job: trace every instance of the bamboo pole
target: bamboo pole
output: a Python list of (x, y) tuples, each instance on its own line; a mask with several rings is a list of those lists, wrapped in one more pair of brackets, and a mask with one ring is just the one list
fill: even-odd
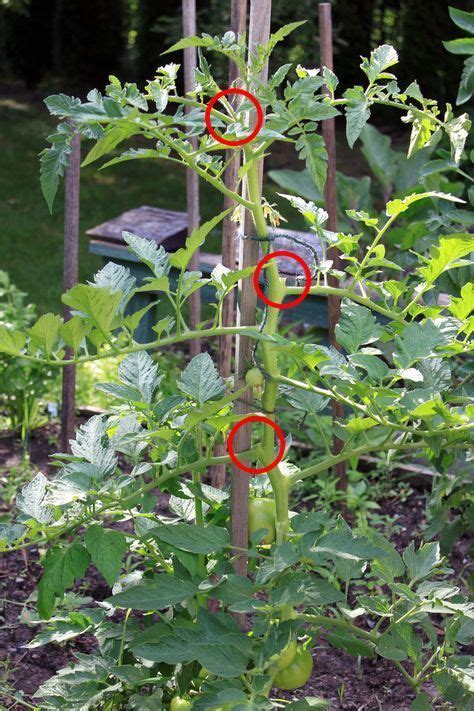
[[(188, 222), (188, 236), (199, 227), (200, 220), (199, 183), (199, 177), (192, 169), (186, 169), (186, 195)], [(195, 80), (194, 74), (197, 64), (197, 55), (195, 46), (184, 49), (184, 86), (185, 94), (194, 88)], [(182, 8), (183, 18), (183, 30), (185, 38), (196, 34), (196, 0), (183, 0)], [(189, 320), (191, 329), (195, 330), (201, 319), (201, 300), (200, 291), (196, 290), (189, 298)], [(199, 270), (200, 255), (198, 249), (193, 255), (190, 264), (190, 269), (195, 271)], [(190, 356), (196, 356), (201, 350), (201, 342), (197, 339), (190, 343)], [(197, 138), (193, 136), (190, 141), (195, 151), (197, 148)], [(193, 107), (186, 106), (184, 111), (189, 112)]]
[[(335, 119), (331, 118), (322, 122), (322, 131), (328, 157), (328, 169), (325, 187), (325, 206), (328, 213), (328, 229), (337, 232), (337, 202), (336, 179), (336, 146)], [(319, 3), (319, 12), (320, 63), (321, 69), (325, 66), (333, 71), (333, 41), (331, 3)], [(334, 347), (339, 348), (335, 336), (335, 327), (340, 317), (340, 298), (333, 296), (328, 296), (329, 341)], [(338, 488), (346, 491), (347, 485), (346, 462), (341, 462), (335, 465), (335, 473), (338, 478)], [(339, 251), (333, 248), (328, 251), (329, 257), (333, 262), (333, 269), (341, 270)], [(333, 421), (344, 416), (344, 409), (342, 404), (334, 401), (332, 407)], [(335, 436), (333, 440), (334, 453), (340, 453), (344, 442)], [(338, 286), (337, 278), (329, 277), (329, 286)]]
[[(69, 165), (66, 170), (65, 179), (64, 237), (63, 278), (64, 291), (67, 291), (77, 284), (78, 278), (78, 251), (79, 229), (80, 183), (80, 170), (81, 156), (80, 135), (76, 134), (72, 140), (72, 149)], [(62, 375), (61, 433), (61, 452), (70, 452), (69, 441), (74, 438), (75, 430), (75, 401), (76, 369), (75, 365), (69, 365), (64, 367)], [(70, 311), (69, 307), (64, 307), (64, 320), (70, 318)], [(65, 358), (73, 357), (73, 352), (67, 349)]]
[[(238, 226), (229, 216), (223, 221), (222, 240), (222, 264), (228, 268), (234, 270), (237, 264), (237, 250)], [(218, 346), (218, 370), (223, 378), (227, 378), (231, 375), (232, 363), (233, 340), (232, 336), (224, 336), (219, 339)], [(237, 35), (241, 35), (246, 31), (247, 11), (247, 0), (231, 0), (231, 30)], [(234, 291), (224, 300), (222, 315), (223, 326), (232, 326), (235, 322), (235, 295)], [(237, 184), (240, 161), (237, 155), (228, 166), (225, 173), (225, 183), (228, 188), (235, 191)], [(226, 469), (225, 465), (220, 465), (213, 468), (211, 472), (212, 485), (219, 488), (224, 486)], [(231, 62), (229, 70), (229, 87), (238, 78), (239, 74), (237, 66)], [(234, 207), (236, 203), (226, 196), (224, 200), (224, 209)], [(215, 449), (215, 455), (220, 457), (225, 451), (224, 445), (218, 444)]]
[[(233, 465), (232, 472), (231, 505), (231, 531), (232, 543), (241, 550), (248, 547), (248, 511), (249, 475)], [(249, 36), (249, 52), (257, 44), (264, 44), (269, 40), (271, 16), (271, 0), (251, 0), (250, 7)], [(254, 325), (256, 320), (257, 297), (251, 280), (244, 280), (240, 289), (237, 322), (241, 326)], [(240, 337), (236, 344), (236, 367), (237, 379), (236, 388), (243, 387), (245, 370), (251, 365), (253, 345), (252, 340), (246, 337)], [(257, 264), (259, 256), (258, 242), (250, 240), (240, 240), (239, 249), (239, 268)], [(249, 428), (242, 427), (233, 441), (237, 452), (249, 450), (251, 442), (251, 433)], [(252, 393), (247, 393), (236, 405), (236, 412), (243, 415), (251, 410), (252, 402)], [(247, 571), (247, 558), (243, 555), (236, 558), (235, 563), (236, 574), (245, 575)], [(252, 234), (256, 228), (248, 215), (244, 227), (246, 234)], [(262, 81), (266, 81), (268, 73), (267, 66), (260, 77)], [(263, 180), (263, 165), (259, 180)]]

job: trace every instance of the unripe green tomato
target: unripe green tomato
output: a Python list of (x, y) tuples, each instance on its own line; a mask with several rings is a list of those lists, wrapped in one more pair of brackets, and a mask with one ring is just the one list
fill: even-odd
[(293, 661), (295, 657), (297, 650), (297, 645), (296, 640), (292, 640), (282, 652), (277, 662), (278, 669), (281, 670), (289, 666)]
[(245, 378), (247, 385), (254, 387), (262, 387), (264, 383), (264, 375), (256, 366), (247, 371)]
[(313, 668), (313, 660), (310, 651), (298, 646), (293, 661), (286, 667), (280, 670), (274, 679), (274, 686), (283, 690), (293, 690), (302, 687), (307, 683), (311, 676)]
[(171, 700), (170, 707), (170, 711), (187, 711), (192, 708), (192, 702), (183, 698), (184, 697), (176, 696)]
[(270, 544), (275, 540), (276, 534), (276, 530), (275, 526), (276, 520), (276, 512), (274, 500), (265, 498), (256, 498), (250, 500), (248, 510), (249, 539), (258, 529), (267, 529), (268, 532), (260, 543), (265, 544)]

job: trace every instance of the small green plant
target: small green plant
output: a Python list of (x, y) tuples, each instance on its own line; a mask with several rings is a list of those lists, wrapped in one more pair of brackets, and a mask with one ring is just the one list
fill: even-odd
[[(289, 515), (289, 495), (294, 488), (336, 465), (372, 452), (423, 452), (438, 464), (469, 445), (473, 425), (471, 401), (452, 392), (451, 361), (470, 352), (472, 291), (468, 286), (446, 306), (436, 300), (440, 275), (465, 264), (474, 246), (473, 234), (444, 234), (408, 276), (385, 254), (384, 237), (402, 214), (420, 201), (460, 201), (450, 194), (426, 190), (388, 201), (383, 217), (352, 211), (349, 217), (372, 234), (368, 247), (361, 248), (361, 235), (327, 231), (325, 210), (297, 196), (281, 196), (303, 215), (324, 253), (313, 266), (310, 294), (342, 298), (341, 317), (335, 334), (342, 350), (298, 341), (280, 327), (280, 307), (286, 298), (302, 295), (301, 282), (284, 279), (270, 257), (266, 268), (267, 296), (272, 302), (259, 325), (222, 327), (222, 299), (255, 271), (256, 264), (235, 272), (220, 267), (207, 279), (187, 268), (194, 252), (229, 211), (225, 211), (196, 230), (174, 255), (131, 233), (123, 234), (128, 247), (151, 272), (143, 287), (172, 304), (173, 314), (155, 324), (156, 340), (139, 345), (133, 338), (143, 312), (125, 313), (137, 285), (127, 268), (110, 263), (87, 284), (78, 284), (62, 297), (74, 313), (68, 321), (47, 313), (29, 330), (0, 328), (0, 351), (51, 368), (121, 356), (117, 381), (98, 385), (112, 403), (109, 413), (93, 417), (79, 429), (70, 454), (56, 455), (60, 471), (51, 482), (39, 473), (17, 496), (18, 519), (1, 530), (6, 551), (40, 545), (45, 552), (36, 608), (44, 626), (28, 648), (71, 639), (86, 632), (95, 634), (98, 649), (44, 683), (37, 694), (44, 709), (119, 708), (273, 708), (273, 688), (293, 689), (309, 680), (313, 666), (312, 650), (318, 637), (356, 656), (391, 659), (417, 695), (413, 708), (430, 706), (422, 685), (431, 678), (442, 696), (462, 710), (469, 706), (470, 658), (463, 654), (473, 610), (449, 576), (436, 542), (409, 545), (401, 555), (378, 531), (361, 524), (357, 530), (319, 510)], [(460, 159), (470, 122), (466, 114), (458, 118), (422, 97), (414, 84), (401, 91), (391, 71), (398, 58), (392, 46), (378, 47), (361, 65), (367, 81), (336, 98), (337, 76), (299, 67), (292, 82), (289, 65), (279, 69), (264, 86), (258, 78), (275, 45), (299, 24), (294, 22), (248, 53), (243, 38), (205, 36), (184, 39), (174, 49), (193, 46), (218, 52), (238, 65), (242, 83), (267, 110), (267, 123), (253, 141), (222, 156), (222, 145), (203, 128), (206, 100), (218, 91), (206, 59), (201, 55), (195, 88), (186, 98), (176, 95), (176, 65), (161, 67), (144, 92), (111, 76), (105, 95), (93, 89), (86, 102), (62, 95), (48, 98), (49, 111), (63, 120), (42, 157), (42, 186), (51, 206), (76, 130), (95, 141), (85, 165), (113, 152), (106, 165), (137, 159), (163, 158), (190, 168), (229, 198), (252, 216), (256, 234), (271, 258), (273, 209), (262, 197), (258, 179), (261, 162), (276, 140), (293, 141), (318, 185), (325, 183), (326, 155), (318, 123), (345, 111), (348, 142), (353, 146), (376, 104), (400, 110), (411, 127), (410, 152), (415, 153), (444, 132), (449, 136), (455, 161)], [(242, 419), (233, 406), (251, 389), (255, 414), (275, 420), (289, 399), (318, 414), (331, 400), (343, 404), (348, 414), (334, 426), (343, 448), (333, 453), (330, 435), (308, 465), (293, 463), (291, 432), (284, 442), (284, 457), (275, 465), (275, 434), (269, 426), (256, 428), (249, 451), (237, 452), (241, 462), (266, 466), (273, 504), (256, 500), (249, 549), (235, 549), (227, 528), (228, 493), (205, 485), (201, 479), (210, 465), (230, 463), (230, 456), (213, 456), (215, 444), (225, 443), (231, 427)], [(177, 378), (163, 371), (147, 350), (234, 333), (254, 340), (254, 356), (235, 377), (224, 383), (207, 352), (194, 357)], [(93, 563), (113, 590), (100, 605), (82, 604), (66, 615), (59, 602)], [(235, 141), (248, 134), (250, 103), (224, 104), (212, 113), (214, 124), (227, 140)], [(215, 289), (213, 322), (194, 331), (187, 326), (185, 304), (191, 293), (207, 284)], [(245, 196), (224, 186), (225, 165), (239, 153), (243, 159), (240, 180), (246, 183)], [(152, 146), (115, 153), (120, 143), (138, 134)], [(330, 246), (340, 249), (346, 273), (337, 272), (327, 254)], [(244, 553), (249, 559), (250, 578), (236, 575), (233, 564)], [(156, 514), (157, 495), (170, 493), (169, 516)], [(252, 632), (243, 631), (235, 618), (251, 614)], [(119, 454), (125, 454), (131, 465), (119, 468)], [(170, 269), (177, 270), (176, 288), (171, 286)], [(190, 133), (198, 138), (197, 150), (189, 140)]]
[[(47, 420), (40, 401), (54, 386), (54, 381), (57, 377), (57, 372), (30, 361), (15, 358), (3, 353), (0, 357), (0, 413), (5, 420), (6, 426), (21, 438), (24, 459), (28, 459), (29, 435), (32, 430), (42, 426)], [(7, 273), (0, 270), (0, 326), (12, 329), (22, 329), (31, 327), (36, 317), (34, 305), (25, 303), (26, 294), (20, 291), (11, 281)]]

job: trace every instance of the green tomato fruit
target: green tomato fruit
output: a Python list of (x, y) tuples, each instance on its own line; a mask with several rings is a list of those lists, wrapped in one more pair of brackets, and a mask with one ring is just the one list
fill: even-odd
[(293, 690), (301, 687), (305, 685), (311, 677), (313, 666), (313, 660), (310, 651), (298, 646), (293, 660), (288, 666), (280, 670), (274, 679), (274, 686), (283, 690)]
[(271, 499), (261, 498), (256, 498), (249, 501), (248, 514), (249, 540), (254, 533), (260, 529), (267, 529), (268, 532), (260, 543), (264, 544), (270, 544), (275, 540), (276, 534), (276, 530), (275, 526), (276, 516), (275, 502)]
[(277, 662), (278, 669), (281, 670), (289, 666), (293, 661), (295, 657), (297, 650), (297, 645), (296, 640), (292, 640), (282, 652)]
[(254, 367), (247, 371), (245, 378), (247, 385), (254, 387), (262, 387), (264, 383), (264, 376), (262, 372), (256, 367)]
[(183, 698), (184, 697), (176, 696), (172, 699), (169, 707), (171, 711), (187, 711), (192, 708), (192, 702)]

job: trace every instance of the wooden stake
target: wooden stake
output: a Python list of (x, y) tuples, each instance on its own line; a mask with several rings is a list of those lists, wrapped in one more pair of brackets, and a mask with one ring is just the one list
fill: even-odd
[[(325, 206), (328, 213), (328, 229), (337, 232), (337, 202), (336, 179), (336, 147), (335, 118), (322, 121), (322, 131), (328, 157), (328, 170), (325, 188)], [(332, 26), (331, 3), (319, 3), (319, 26), (321, 72), (324, 65), (333, 71), (333, 45)], [(329, 341), (334, 347), (339, 348), (335, 338), (335, 327), (340, 317), (340, 298), (333, 296), (328, 296)], [(335, 472), (338, 479), (338, 487), (345, 491), (347, 487), (347, 478), (345, 461), (335, 465)], [(341, 265), (339, 253), (335, 248), (329, 250), (328, 254), (333, 263), (334, 269), (341, 270)], [(344, 416), (344, 409), (341, 403), (333, 402), (332, 408), (333, 416), (333, 421)], [(335, 436), (333, 441), (335, 453), (340, 452), (344, 442)], [(338, 286), (338, 281), (333, 277), (329, 277), (330, 286)]]
[[(188, 224), (188, 236), (199, 227), (200, 220), (199, 207), (199, 179), (197, 174), (190, 169), (186, 170), (186, 189)], [(197, 55), (195, 46), (184, 49), (184, 86), (185, 94), (193, 89), (195, 84), (195, 69), (197, 65)], [(195, 0), (183, 0), (182, 8), (183, 16), (183, 31), (185, 37), (196, 35), (196, 5)], [(195, 331), (201, 319), (201, 298), (199, 289), (189, 297), (189, 320), (191, 329)], [(201, 343), (198, 339), (190, 342), (190, 356), (196, 356), (201, 350)], [(190, 269), (195, 271), (199, 270), (199, 250), (197, 250), (192, 257), (190, 264)], [(197, 137), (189, 138), (194, 150), (197, 150)], [(186, 106), (184, 111), (189, 112), (193, 107)]]
[[(63, 283), (64, 291), (71, 289), (78, 282), (78, 252), (79, 230), (80, 180), (80, 168), (81, 158), (80, 135), (76, 134), (72, 140), (72, 149), (69, 166), (66, 170), (65, 179), (64, 245), (64, 252)], [(62, 376), (61, 436), (61, 452), (70, 452), (69, 440), (74, 438), (75, 430), (75, 398), (76, 368), (74, 364), (63, 367)], [(70, 318), (70, 308), (64, 307), (64, 320)], [(66, 357), (73, 357), (73, 352), (67, 348)]]
[[(249, 475), (233, 465), (232, 472), (231, 513), (231, 529), (232, 543), (240, 549), (248, 547), (248, 509)], [(264, 44), (269, 40), (271, 16), (271, 0), (250, 0), (249, 49), (258, 44)], [(255, 324), (257, 299), (251, 280), (245, 280), (242, 284), (239, 299), (238, 324), (244, 326)], [(252, 362), (253, 340), (242, 336), (237, 342), (236, 371), (238, 375), (236, 384), (236, 388), (242, 387), (246, 370)], [(239, 249), (239, 268), (257, 264), (259, 256), (258, 242), (250, 240), (240, 240)], [(234, 443), (236, 452), (248, 450), (251, 444), (250, 428), (241, 428), (235, 438)], [(242, 414), (250, 412), (252, 404), (252, 395), (249, 391), (246, 396), (236, 403), (236, 412)], [(247, 571), (247, 557), (239, 556), (235, 562), (235, 569), (238, 574), (245, 575)], [(250, 235), (256, 230), (250, 216), (245, 221), (245, 232)], [(268, 73), (267, 66), (261, 76), (262, 81), (266, 81)], [(263, 180), (263, 166), (260, 179)]]
[[(237, 250), (238, 226), (229, 216), (223, 221), (222, 240), (222, 264), (230, 269), (235, 270), (237, 263)], [(218, 370), (223, 378), (227, 378), (231, 375), (232, 363), (233, 336), (224, 336), (218, 339)], [(231, 0), (231, 30), (237, 35), (241, 35), (246, 31), (247, 9), (247, 0)], [(232, 326), (235, 322), (235, 292), (233, 292), (224, 300), (222, 316), (222, 322), (224, 326)], [(236, 156), (225, 172), (225, 183), (228, 188), (235, 190), (237, 185), (240, 160)], [(226, 468), (224, 464), (212, 468), (211, 475), (212, 485), (219, 488), (224, 487)], [(232, 62), (229, 69), (229, 87), (239, 77), (238, 67)], [(224, 200), (224, 209), (234, 207), (236, 203), (226, 196)], [(225, 447), (221, 444), (217, 444), (215, 450), (215, 456), (219, 456), (225, 453)]]

